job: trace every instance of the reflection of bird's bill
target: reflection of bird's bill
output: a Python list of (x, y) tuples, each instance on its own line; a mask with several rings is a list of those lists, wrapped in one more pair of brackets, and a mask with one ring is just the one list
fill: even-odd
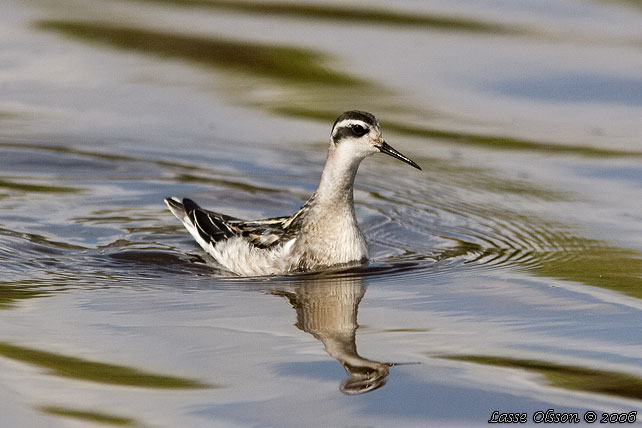
[(421, 167), (416, 163), (406, 156), (402, 154), (384, 141), (378, 148), (381, 152), (404, 162), (412, 166), (417, 169), (421, 170)]
[(360, 365), (353, 365), (345, 363), (343, 365), (350, 377), (341, 384), (340, 390), (347, 395), (357, 395), (372, 391), (382, 387), (386, 384), (386, 380), (389, 373), (389, 368), (396, 366), (421, 364), (420, 362), (390, 363), (382, 363), (364, 359), (361, 358)]
[(417, 365), (422, 364), (419, 362), (407, 362), (403, 363), (385, 363), (390, 367), (407, 365)]

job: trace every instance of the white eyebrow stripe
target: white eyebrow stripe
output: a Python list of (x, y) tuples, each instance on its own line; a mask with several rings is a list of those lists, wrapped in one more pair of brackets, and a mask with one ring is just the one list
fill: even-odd
[(369, 124), (361, 120), (357, 119), (346, 119), (339, 122), (337, 123), (334, 128), (337, 129), (342, 127), (349, 126), (357, 124), (363, 126), (367, 128), (371, 128)]

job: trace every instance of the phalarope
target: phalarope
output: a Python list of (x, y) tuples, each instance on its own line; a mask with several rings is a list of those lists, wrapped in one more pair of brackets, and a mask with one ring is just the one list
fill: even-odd
[(360, 161), (379, 151), (402, 161), (420, 170), (419, 165), (393, 148), (384, 141), (378, 120), (370, 113), (355, 110), (342, 113), (333, 124), (327, 157), (318, 189), (293, 216), (247, 221), (203, 209), (190, 199), (168, 198), (164, 200), (171, 211), (183, 224), (204, 250), (208, 253), (226, 270), (241, 276), (272, 275), (317, 270), (335, 265), (365, 263), (369, 257), (368, 247), (364, 236), (358, 226), (354, 210), (353, 191), (354, 181)]

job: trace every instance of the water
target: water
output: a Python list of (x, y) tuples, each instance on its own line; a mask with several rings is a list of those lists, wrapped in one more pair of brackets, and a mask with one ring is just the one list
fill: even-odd
[[(642, 393), (642, 101), (641, 10), (637, 2), (481, 2), (403, 1), (381, 11), (362, 1), (351, 8), (319, 3), (273, 5), (178, 0), (21, 2), (10, 0), (0, 4), (0, 427), (78, 426), (215, 427), (485, 426), (493, 411), (528, 413), (529, 425), (537, 411), (587, 413), (642, 411)], [(372, 111), (380, 118), (387, 141), (424, 167), (423, 173), (378, 155), (364, 162), (356, 179), (357, 214), (371, 248), (372, 262), (363, 268), (319, 274), (264, 278), (234, 278), (218, 270), (163, 205), (164, 196), (188, 196), (207, 207), (246, 219), (293, 213), (317, 187), (331, 124), (339, 113), (352, 107)]]

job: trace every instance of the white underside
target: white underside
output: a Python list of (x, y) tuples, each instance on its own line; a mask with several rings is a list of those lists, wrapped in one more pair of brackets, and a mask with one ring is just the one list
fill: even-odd
[(215, 244), (208, 243), (201, 237), (195, 227), (190, 223), (188, 218), (184, 217), (180, 219), (188, 231), (205, 251), (210, 255), (227, 271), (243, 276), (256, 276), (286, 274), (300, 270), (302, 266), (307, 270), (364, 260), (368, 258), (368, 251), (366, 241), (360, 236), (347, 236), (343, 238), (341, 248), (329, 249), (320, 260), (312, 261), (308, 259), (304, 261), (306, 250), (310, 251), (309, 242), (303, 242), (296, 238), (275, 245), (269, 248), (259, 248), (251, 244), (244, 237), (233, 237)]
[(214, 246), (210, 244), (205, 250), (217, 260), (222, 265), (228, 270), (237, 274), (244, 276), (252, 276), (281, 274), (291, 272), (297, 269), (298, 257), (293, 257), (292, 249), (297, 239), (293, 239), (282, 244), (277, 244), (269, 248), (265, 249), (258, 248), (249, 243), (243, 237), (235, 237), (229, 239)]
[(185, 219), (181, 219), (185, 227), (203, 249), (215, 259), (222, 267), (231, 272), (243, 276), (254, 276), (282, 274), (296, 270), (297, 258), (292, 256), (292, 249), (297, 239), (293, 239), (282, 244), (278, 244), (266, 249), (257, 248), (242, 237), (233, 237), (214, 245), (204, 240), (193, 225)]

